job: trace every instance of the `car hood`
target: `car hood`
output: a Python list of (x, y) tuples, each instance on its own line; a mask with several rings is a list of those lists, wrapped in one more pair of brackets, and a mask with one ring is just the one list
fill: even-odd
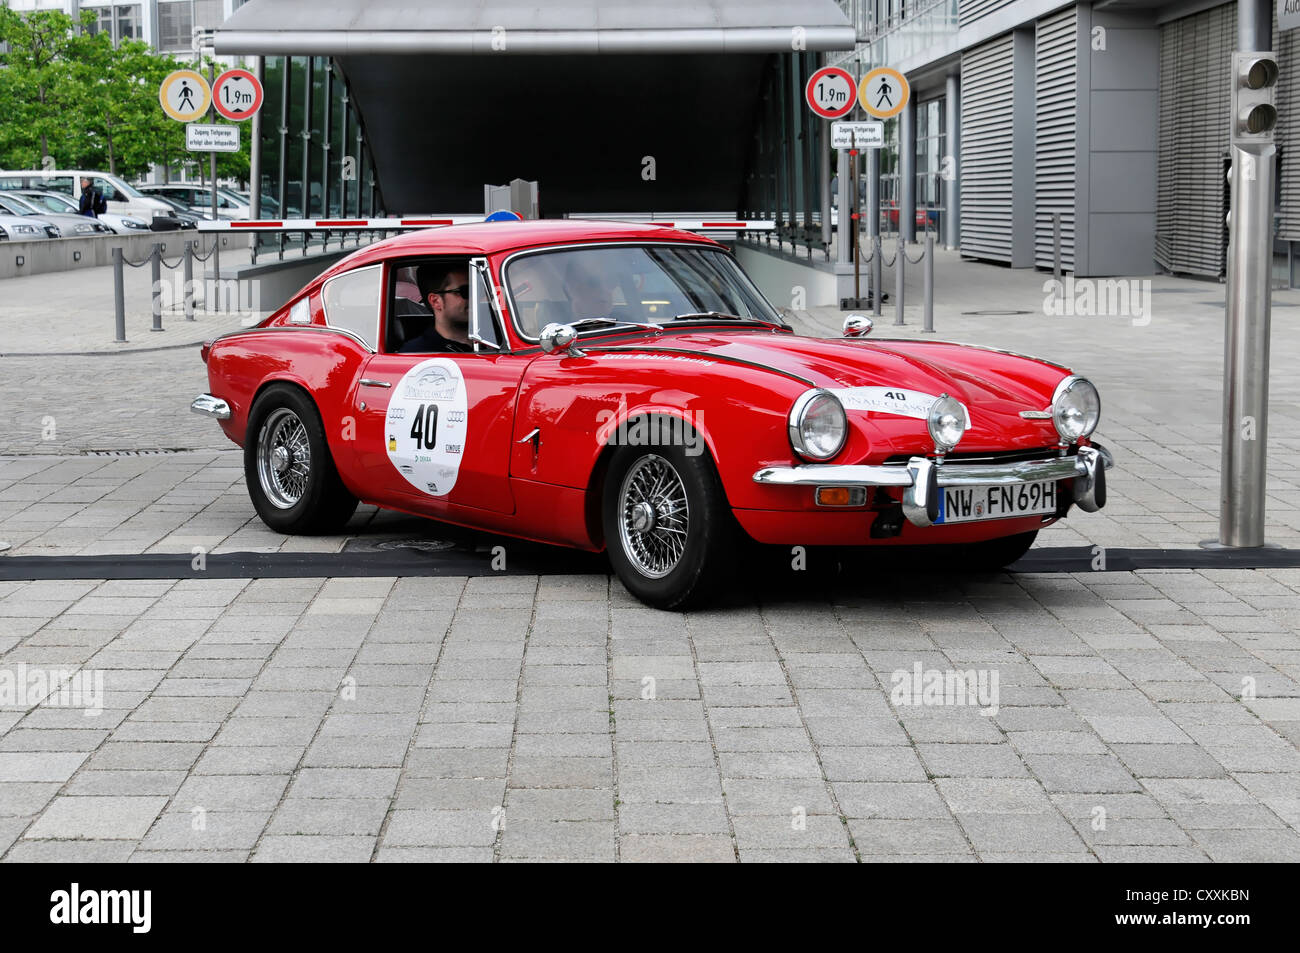
[(981, 347), (944, 342), (901, 339), (822, 339), (782, 333), (738, 331), (670, 333), (619, 346), (619, 350), (650, 350), (687, 351), (761, 367), (835, 392), (852, 416), (862, 415), (880, 421), (895, 415), (871, 411), (883, 388), (893, 394), (902, 391), (907, 402), (915, 405), (946, 393), (965, 403), (971, 423), (962, 450), (972, 445), (1004, 445), (1011, 436), (1013, 444), (1044, 446), (1057, 442), (1051, 422), (1021, 418), (1022, 411), (1041, 411), (1049, 406), (1055, 386), (1070, 373), (1067, 368), (1042, 360)]

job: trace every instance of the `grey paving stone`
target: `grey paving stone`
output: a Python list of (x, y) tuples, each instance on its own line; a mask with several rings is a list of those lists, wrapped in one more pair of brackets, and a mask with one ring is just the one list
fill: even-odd
[(143, 837), (167, 803), (167, 797), (158, 796), (65, 796), (56, 797), (24, 835), (27, 839), (76, 839), (109, 840), (115, 839), (138, 840)]
[(933, 784), (926, 782), (837, 782), (832, 785), (841, 813), (848, 818), (880, 818), (891, 819), (948, 818), (950, 813)]
[(40, 863), (73, 864), (122, 863), (127, 862), (136, 846), (135, 840), (20, 840), (3, 858), (4, 863)]
[(486, 810), (394, 810), (389, 818), (382, 840), (382, 849), (393, 847), (491, 847), (496, 842), (500, 827), (510, 822), (501, 814)]
[(1042, 784), (1045, 789), (1053, 793), (1068, 792), (1096, 793), (1136, 791), (1141, 787), (1125, 767), (1111, 755), (1073, 755), (1033, 754), (1025, 753), (1023, 757), (1031, 772)]
[(730, 830), (727, 814), (721, 803), (704, 803), (700, 804), (622, 804), (618, 810), (619, 829), (624, 834), (677, 836), (682, 835), (722, 835), (727, 837), (730, 844)]
[(367, 836), (297, 836), (269, 835), (262, 838), (251, 858), (254, 863), (368, 863), (375, 848), (375, 839)]
[(202, 814), (186, 812), (167, 812), (161, 816), (139, 844), (141, 851), (196, 851), (251, 850), (268, 822), (269, 812), (207, 812)]
[(955, 821), (950, 818), (928, 818), (924, 819), (849, 819), (848, 824), (856, 848), (864, 859), (870, 854), (971, 854), (971, 848)]
[(1029, 773), (1012, 747), (1005, 743), (995, 744), (917, 744), (917, 751), (930, 775), (936, 777), (1027, 777)]
[(674, 863), (733, 863), (738, 860), (730, 836), (715, 834), (674, 833), (670, 834), (635, 834), (623, 837), (619, 845), (619, 859), (624, 862)]
[(557, 822), (524, 820), (513, 822), (508, 819), (502, 832), (500, 852), (502, 858), (571, 859), (610, 861), (615, 859), (615, 828), (612, 822), (586, 821), (567, 821)]
[(736, 843), (739, 849), (794, 849), (805, 850), (844, 847), (848, 842), (848, 832), (838, 816), (813, 814), (797, 815), (788, 812), (783, 815), (734, 815), (733, 822)]
[(276, 809), (267, 828), (267, 834), (306, 835), (378, 835), (390, 805), (388, 798), (331, 798), (325, 799), (290, 797), (283, 800)]
[(1008, 853), (1030, 855), (1036, 853), (1063, 854), (1087, 854), (1087, 846), (1065, 819), (1056, 814), (1040, 814), (1005, 816), (986, 814), (959, 815), (957, 819), (969, 840), (982, 857), (988, 852)]
[(1139, 778), (1226, 777), (1223, 766), (1202, 749), (1194, 745), (1172, 744), (1112, 744), (1111, 749), (1130, 771)]

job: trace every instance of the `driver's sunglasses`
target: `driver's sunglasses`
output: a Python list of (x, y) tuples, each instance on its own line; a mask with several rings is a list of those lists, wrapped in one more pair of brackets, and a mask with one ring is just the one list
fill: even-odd
[(436, 293), (443, 295), (450, 293), (453, 293), (458, 295), (464, 299), (468, 298), (470, 288), (468, 284), (467, 284), (456, 287), (448, 288)]

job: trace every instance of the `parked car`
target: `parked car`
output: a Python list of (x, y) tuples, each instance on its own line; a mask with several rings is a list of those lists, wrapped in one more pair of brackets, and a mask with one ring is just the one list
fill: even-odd
[[(211, 188), (199, 185), (172, 183), (168, 184), (154, 183), (139, 186), (140, 190), (147, 195), (165, 198), (180, 204), (186, 211), (204, 218), (211, 218)], [(231, 194), (219, 187), (217, 198), (217, 218), (225, 220), (242, 220), (249, 218), (249, 205)]]
[(27, 216), (18, 216), (0, 212), (0, 240), (25, 241), (48, 240), (54, 237), (51, 233), (52, 226), (47, 228), (46, 224)]
[[(191, 403), (242, 447), (249, 495), (264, 523), (281, 533), (335, 532), (348, 521), (359, 501), (483, 530), (606, 553), (626, 588), (649, 605), (674, 609), (704, 601), (735, 565), (737, 542), (866, 547), (915, 544), (958, 551), (971, 568), (1000, 567), (1024, 555), (1038, 533), (1077, 506), (1091, 512), (1105, 505), (1107, 452), (1091, 440), (1101, 413), (1096, 387), (1061, 365), (996, 350), (934, 341), (868, 339), (869, 319), (850, 315), (842, 340), (796, 336), (720, 243), (667, 227), (569, 220), (461, 225), (412, 232), (365, 247), (333, 265), (254, 329), (234, 331), (202, 346), (210, 388)], [(452, 302), (466, 301), (465, 343), (427, 350), (430, 290), (450, 322)]]
[(162, 196), (155, 196), (156, 200), (166, 205), (166, 211), (155, 213), (151, 219), (149, 227), (153, 231), (171, 231), (185, 229), (196, 229), (200, 216), (194, 214), (189, 211), (179, 202)]
[(145, 196), (118, 176), (96, 170), (0, 170), (0, 190), (37, 190), (58, 192), (78, 199), (81, 193), (81, 178), (88, 178), (106, 200), (109, 213), (149, 220), (155, 213), (165, 211), (164, 205), (154, 198)]
[[(72, 214), (80, 214), (78, 202), (61, 193), (32, 190), (20, 190), (1, 194), (16, 195), (44, 211)], [(118, 234), (125, 234), (149, 230), (149, 225), (146, 221), (130, 216), (124, 216), (109, 212), (99, 214), (96, 219)]]
[(90, 217), (64, 212), (51, 212), (41, 209), (17, 193), (0, 191), (0, 211), (14, 215), (29, 217), (53, 229), (52, 237), (89, 237), (99, 234), (112, 234), (113, 230), (108, 225)]

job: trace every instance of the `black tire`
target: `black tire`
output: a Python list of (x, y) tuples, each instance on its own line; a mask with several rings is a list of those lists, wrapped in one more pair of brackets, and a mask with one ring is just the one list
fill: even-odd
[[(708, 452), (689, 456), (681, 446), (626, 447), (616, 449), (606, 475), (602, 499), (602, 523), (609, 560), (617, 576), (631, 593), (651, 608), (682, 610), (700, 605), (726, 593), (736, 558), (735, 545), (740, 535)], [(640, 510), (641, 524), (650, 519), (647, 529), (637, 530), (637, 505), (649, 502), (642, 497), (645, 479), (657, 480), (662, 477), (668, 484), (651, 516)], [(685, 511), (673, 497), (685, 498)], [(674, 550), (680, 529), (680, 552)]]
[(1038, 530), (978, 543), (967, 544), (961, 547), (957, 563), (959, 567), (975, 572), (997, 571), (1015, 562), (1026, 554), (1035, 542)]
[(250, 414), (244, 449), (244, 466), (249, 495), (259, 516), (272, 529), (283, 534), (302, 535), (329, 533), (341, 529), (354, 513), (359, 501), (343, 485), (331, 456), (319, 412), (309, 397), (293, 385), (278, 384), (268, 387), (255, 401)]

